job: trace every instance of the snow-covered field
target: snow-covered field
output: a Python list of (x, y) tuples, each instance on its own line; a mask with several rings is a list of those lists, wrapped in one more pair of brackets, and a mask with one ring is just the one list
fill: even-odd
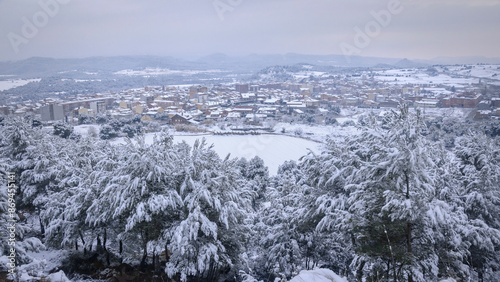
[(455, 66), (448, 66), (447, 68), (452, 72), (458, 75), (460, 75), (481, 78), (486, 78), (500, 80), (500, 65), (468, 65), (466, 66), (459, 65)]
[(221, 73), (225, 71), (217, 70), (174, 70), (158, 68), (147, 68), (143, 70), (134, 70), (128, 69), (119, 71), (114, 73), (115, 74), (119, 75), (138, 76), (149, 76), (170, 75), (194, 75), (204, 73)]
[(184, 141), (192, 146), (197, 139), (205, 138), (208, 145), (214, 144), (214, 149), (222, 159), (229, 154), (233, 157), (244, 157), (248, 159), (258, 156), (263, 159), (268, 168), (271, 175), (276, 175), (279, 165), (288, 160), (293, 160), (298, 161), (300, 157), (308, 154), (310, 150), (318, 154), (321, 150), (322, 144), (304, 139), (281, 135), (233, 135), (223, 136), (217, 135), (195, 136), (183, 136), (174, 136), (174, 142), (180, 142)]
[[(303, 156), (307, 154), (311, 151), (315, 153), (320, 153), (324, 144), (304, 139), (290, 136), (280, 135), (199, 135), (191, 136), (187, 135), (174, 135), (174, 142), (185, 142), (192, 147), (196, 141), (205, 138), (207, 145), (213, 145), (213, 148), (221, 158), (225, 158), (229, 153), (231, 158), (239, 158), (243, 157), (249, 160), (254, 157), (258, 156), (263, 159), (265, 164), (269, 169), (270, 175), (276, 175), (279, 166), (284, 162), (290, 160), (298, 161)], [(146, 134), (145, 140), (147, 144), (152, 144), (155, 133)], [(112, 143), (116, 144), (125, 143), (124, 138), (117, 138)]]
[(31, 82), (38, 82), (42, 79), (31, 79), (23, 80), (20, 79), (16, 80), (4, 80), (0, 81), (0, 91), (2, 91), (14, 88), (25, 85)]
[(305, 270), (301, 271), (299, 275), (295, 277), (291, 280), (288, 282), (347, 282), (347, 279), (339, 276), (332, 271), (328, 269), (317, 269), (313, 270)]
[(436, 67), (434, 68), (439, 72), (434, 75), (430, 75), (423, 69), (393, 69), (375, 72), (375, 80), (384, 81), (391, 84), (413, 84), (417, 85), (438, 84), (453, 86), (466, 86), (474, 83), (478, 83), (480, 79), (490, 79), (490, 84), (500, 85), (500, 65), (454, 65), (456, 66)]
[(300, 79), (307, 78), (311, 76), (320, 77), (328, 76), (329, 74), (324, 72), (314, 71), (303, 71), (295, 73), (293, 75), (295, 79)]
[(440, 74), (432, 76), (417, 69), (404, 70), (400, 69), (393, 69), (384, 71), (376, 72), (375, 80), (384, 81), (391, 84), (399, 84), (397, 85), (406, 84), (424, 85), (435, 84), (439, 84), (453, 86), (468, 85), (474, 83), (478, 83), (478, 79), (469, 77), (452, 77), (446, 74)]
[[(320, 142), (325, 143), (328, 137), (336, 137), (341, 138), (346, 136), (350, 136), (361, 133), (356, 127), (352, 126), (342, 127), (338, 125), (332, 125), (328, 126), (322, 125), (312, 125), (296, 123), (288, 124), (290, 123), (278, 123), (275, 127), (275, 132), (283, 132), (284, 128), (284, 134), (292, 137), (300, 133), (300, 137)], [(357, 123), (358, 117), (357, 115), (352, 117), (336, 118), (340, 125), (341, 124), (346, 121), (351, 120)]]
[(74, 127), (74, 132), (81, 135), (86, 136), (90, 134), (91, 133), (99, 134), (100, 130), (100, 129), (99, 125), (79, 125)]

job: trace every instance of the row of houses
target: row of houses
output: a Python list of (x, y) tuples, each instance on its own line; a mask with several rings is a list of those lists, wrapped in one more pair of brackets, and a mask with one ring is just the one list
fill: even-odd
[[(27, 107), (18, 107), (15, 111), (19, 113), (31, 111), (40, 114), (43, 121), (70, 119), (83, 115), (95, 116), (102, 112), (120, 117), (142, 115), (145, 121), (155, 119), (158, 115), (163, 116), (167, 115), (171, 118), (176, 115), (183, 117), (190, 115), (193, 120), (216, 119), (235, 119), (259, 117), (279, 118), (284, 115), (299, 116), (307, 114), (326, 114), (331, 107), (396, 107), (402, 102), (418, 107), (426, 108), (443, 107), (478, 108), (482, 110), (491, 110), (499, 106), (494, 106), (495, 100), (487, 101), (478, 93), (469, 89), (455, 93), (443, 87), (407, 85), (401, 86), (388, 84), (365, 77), (354, 78), (346, 75), (332, 76), (323, 79), (301, 83), (292, 82), (282, 83), (240, 84), (224, 85), (220, 84), (211, 86), (197, 85), (186, 87), (149, 86), (142, 88), (131, 89), (118, 93), (88, 97), (78, 97), (68, 101), (48, 100), (42, 102), (33, 108)], [(12, 108), (0, 109), (0, 113), (12, 113)]]

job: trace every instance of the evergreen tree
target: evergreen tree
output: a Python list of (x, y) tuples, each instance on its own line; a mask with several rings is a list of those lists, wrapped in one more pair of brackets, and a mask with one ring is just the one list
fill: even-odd
[[(129, 139), (126, 145), (120, 145), (116, 163), (100, 164), (111, 167), (105, 169), (104, 175), (95, 175), (96, 180), (105, 181), (106, 185), (97, 198), (88, 209), (86, 221), (95, 226), (105, 226), (116, 221), (124, 223), (119, 231), (118, 238), (128, 244), (125, 248), (133, 250), (138, 248), (143, 251), (142, 265), (147, 264), (148, 244), (159, 239), (163, 231), (173, 224), (172, 219), (178, 213), (178, 209), (182, 206), (182, 200), (178, 193), (175, 169), (176, 157), (172, 144), (170, 136), (162, 135), (151, 145), (146, 145), (144, 136), (140, 136), (133, 142)], [(140, 238), (140, 244), (135, 243)]]
[[(45, 221), (47, 227), (45, 233), (47, 242), (51, 243), (54, 247), (69, 247), (74, 245), (78, 249), (78, 240), (81, 240), (84, 248), (89, 247), (88, 244), (92, 242), (87, 236), (93, 237), (97, 231), (86, 223), (87, 212), (90, 206), (98, 199), (99, 193), (104, 188), (102, 184), (107, 183), (106, 179), (99, 177), (105, 169), (101, 163), (112, 156), (112, 152), (105, 150), (102, 143), (96, 143), (94, 138), (85, 138), (77, 142), (74, 141), (68, 144), (68, 150), (69, 160), (67, 164), (63, 169), (63, 176), (58, 184), (60, 188), (59, 191), (52, 193), (50, 199), (46, 204), (42, 216)], [(110, 222), (109, 226), (114, 226)]]
[(66, 123), (62, 122), (58, 122), (54, 124), (54, 135), (60, 136), (62, 138), (69, 138), (73, 131), (74, 130), (72, 126)]
[(289, 279), (296, 275), (304, 268), (303, 263), (303, 254), (299, 245), (301, 237), (301, 233), (299, 229), (300, 221), (300, 207), (303, 202), (304, 192), (308, 187), (304, 186), (297, 181), (300, 177), (299, 171), (294, 169), (297, 166), (293, 163), (285, 163), (286, 168), (280, 167), (280, 173), (270, 181), (270, 185), (267, 189), (265, 197), (267, 201), (259, 211), (256, 226), (257, 231), (255, 244), (258, 246), (257, 253), (259, 257), (259, 261), (257, 266), (260, 276), (268, 280), (272, 280), (277, 277)]
[(227, 157), (222, 161), (211, 147), (207, 147), (204, 140), (200, 142), (198, 140), (190, 151), (184, 143), (179, 145), (179, 150), (184, 157), (179, 168), (182, 172), (183, 180), (178, 190), (183, 202), (180, 218), (175, 226), (166, 232), (170, 241), (169, 248), (172, 254), (166, 268), (166, 272), (169, 277), (179, 277), (182, 282), (192, 278), (214, 281), (218, 280), (220, 273), (237, 273), (235, 268), (243, 248), (242, 244), (245, 240), (245, 230), (244, 221), (250, 212), (250, 202), (254, 192), (247, 189), (236, 165), (237, 160), (231, 160)]
[[(388, 115), (381, 128), (374, 120), (368, 120), (361, 135), (347, 138), (344, 146), (334, 146), (317, 161), (308, 166), (309, 175), (313, 175), (311, 181), (324, 191), (316, 202), (317, 212), (322, 218), (318, 225), (318, 230), (336, 230), (344, 233), (344, 238), (350, 238), (355, 254), (351, 267), (355, 268), (357, 278), (406, 280), (411, 281), (423, 281), (435, 279), (439, 276), (439, 243), (450, 238), (459, 238), (464, 226), (464, 213), (454, 205), (448, 205), (440, 198), (446, 187), (442, 187), (436, 157), (436, 148), (424, 138), (421, 133), (425, 125), (419, 113), (413, 114), (404, 105), (399, 112)], [(465, 255), (463, 243), (458, 242), (454, 247), (458, 252), (455, 257), (449, 255), (447, 265), (459, 266)]]
[[(477, 133), (467, 135), (459, 140), (455, 153), (459, 160), (459, 171), (457, 175), (461, 182), (460, 192), (463, 207), (468, 217), (469, 224), (465, 239), (470, 243), (468, 263), (478, 274), (478, 280), (494, 280), (499, 277), (498, 272), (500, 268), (499, 250), (500, 245), (500, 151), (497, 140), (492, 139), (483, 134)], [(491, 276), (496, 274), (496, 278)]]

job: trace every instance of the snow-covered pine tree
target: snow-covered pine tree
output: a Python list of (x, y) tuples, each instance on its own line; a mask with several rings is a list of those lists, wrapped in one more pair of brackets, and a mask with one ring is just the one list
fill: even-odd
[(346, 188), (350, 191), (349, 210), (352, 215), (353, 228), (355, 229), (356, 251), (359, 255), (354, 261), (359, 270), (370, 270), (372, 277), (392, 275), (395, 280), (424, 281), (438, 275), (437, 264), (438, 259), (433, 248), (428, 247), (434, 235), (426, 228), (428, 205), (435, 196), (435, 164), (432, 158), (432, 147), (421, 135), (421, 131), (424, 126), (423, 120), (418, 111), (414, 114), (410, 112), (407, 106), (402, 106), (399, 113), (393, 112), (384, 125), (387, 131), (376, 128), (365, 131), (350, 150), (361, 159), (360, 167), (354, 172)]
[(12, 117), (4, 118), (0, 125), (2, 130), (0, 130), (0, 151), (1, 155), (16, 161), (21, 160), (27, 148), (31, 145), (36, 145), (43, 134), (40, 129), (40, 128), (32, 126), (32, 119), (28, 116), (24, 118), (18, 117)]
[[(116, 163), (100, 163), (103, 167), (103, 174), (93, 176), (105, 184), (104, 190), (99, 193), (98, 197), (87, 210), (87, 222), (93, 226), (105, 226), (114, 222), (120, 222), (124, 224), (117, 238), (125, 243), (124, 249), (139, 251), (143, 252), (142, 263), (143, 267), (147, 262), (147, 257), (149, 245), (159, 239), (164, 231), (170, 227), (178, 216), (179, 210), (182, 205), (182, 200), (177, 190), (176, 167), (177, 158), (172, 146), (172, 140), (170, 136), (162, 134), (150, 145), (145, 144), (145, 136), (139, 136), (133, 141), (129, 140), (125, 145), (119, 145)], [(137, 238), (141, 240), (137, 245)]]
[(262, 202), (265, 201), (266, 188), (268, 184), (269, 180), (269, 171), (267, 166), (265, 166), (264, 162), (259, 156), (255, 156), (247, 162), (246, 159), (243, 158), (238, 161), (238, 164), (243, 175), (248, 181), (247, 184), (255, 193), (256, 191), (256, 196), (253, 200), (252, 203), (254, 210), (257, 210)]
[(457, 159), (452, 152), (445, 149), (446, 144), (440, 143), (433, 152), (436, 168), (436, 177), (434, 182), (436, 189), (434, 197), (429, 205), (427, 228), (436, 230), (432, 243), (438, 258), (438, 277), (452, 277), (466, 280), (470, 273), (470, 267), (465, 263), (469, 253), (468, 251), (469, 243), (464, 239), (468, 231), (467, 215), (464, 210), (461, 198), (460, 181), (458, 175), (459, 164)]
[[(78, 241), (81, 240), (84, 247), (90, 247), (85, 245), (85, 243), (90, 243), (99, 233), (94, 226), (91, 226), (86, 222), (87, 212), (89, 208), (97, 199), (101, 190), (104, 188), (103, 184), (107, 183), (106, 179), (101, 177), (104, 170), (107, 176), (111, 175), (111, 172), (107, 171), (102, 163), (112, 159), (113, 154), (111, 150), (115, 147), (107, 146), (93, 138), (84, 138), (80, 140), (69, 142), (67, 150), (68, 157), (68, 161), (63, 169), (61, 180), (58, 183), (60, 190), (52, 194), (45, 206), (42, 216), (46, 224), (46, 241), (57, 247), (65, 247), (74, 246), (78, 249)], [(115, 226), (111, 223), (108, 223), (110, 227)]]
[(68, 150), (74, 140), (62, 139), (56, 136), (45, 135), (36, 141), (40, 143), (28, 146), (22, 160), (16, 163), (16, 170), (21, 171), (19, 179), (20, 189), (21, 207), (34, 208), (35, 212), (39, 217), (40, 223), (40, 231), (42, 235), (45, 233), (43, 221), (41, 214), (45, 208), (47, 203), (55, 193), (59, 192), (62, 188), (59, 183), (65, 176), (68, 167), (70, 167), (70, 160)]
[(276, 277), (285, 277), (289, 279), (300, 272), (304, 268), (303, 263), (303, 255), (300, 248), (299, 243), (301, 236), (299, 230), (299, 209), (304, 196), (303, 193), (306, 188), (296, 181), (300, 178), (300, 171), (293, 169), (297, 167), (294, 163), (284, 164), (290, 169), (279, 168), (280, 173), (275, 177), (271, 178), (270, 185), (267, 189), (265, 197), (267, 201), (258, 211), (255, 227), (256, 231), (255, 239), (257, 247), (257, 253), (258, 259), (256, 267), (260, 277), (272, 280)]
[(179, 187), (179, 192), (182, 199), (182, 212), (178, 222), (169, 230), (165, 230), (166, 241), (170, 241), (169, 248), (171, 256), (166, 268), (166, 272), (169, 277), (177, 277), (182, 281), (186, 281), (191, 278), (201, 279), (207, 281), (216, 281), (222, 272), (237, 275), (237, 271), (234, 267), (243, 248), (243, 243), (247, 240), (244, 223), (245, 218), (251, 213), (251, 200), (254, 193), (249, 189), (241, 175), (236, 159), (231, 160), (228, 155), (223, 161), (203, 140), (196, 142), (191, 150), (185, 143), (178, 144), (178, 150), (183, 157), (179, 169), (182, 174), (183, 180)]
[(74, 130), (73, 126), (67, 123), (59, 121), (60, 122), (57, 122), (53, 125), (54, 129), (53, 134), (62, 138), (64, 138), (66, 139), (70, 137)]
[[(426, 281), (438, 278), (440, 265), (436, 238), (457, 238), (446, 233), (460, 234), (460, 228), (454, 225), (463, 223), (463, 216), (448, 221), (458, 209), (443, 202), (438, 196), (443, 190), (435, 157), (436, 147), (421, 136), (421, 131), (425, 125), (418, 111), (414, 113), (410, 112), (407, 106), (403, 106), (398, 113), (394, 112), (379, 126), (376, 121), (368, 122), (361, 134), (347, 138), (345, 145), (330, 148), (323, 162), (324, 168), (312, 166), (313, 178), (319, 184), (324, 183), (333, 193), (318, 197), (317, 212), (324, 217), (317, 226), (321, 230), (341, 230), (346, 238), (350, 238), (356, 255), (351, 265), (355, 270), (358, 279), (386, 279), (414, 281)], [(447, 259), (455, 259), (448, 265), (460, 265), (463, 253)], [(456, 247), (463, 250), (463, 246)]]
[(354, 235), (351, 223), (351, 215), (348, 211), (349, 205), (348, 201), (350, 194), (345, 188), (346, 180), (359, 166), (359, 158), (348, 153), (347, 146), (341, 141), (335, 141), (329, 139), (325, 150), (319, 155), (311, 153), (303, 157), (302, 167), (305, 180), (312, 188), (312, 199), (302, 217), (304, 221), (308, 221), (314, 228), (312, 234), (315, 239), (311, 252), (316, 262), (326, 265), (337, 273), (342, 273), (346, 276), (350, 275), (349, 266), (354, 256), (353, 247)]
[[(11, 160), (13, 166), (12, 169), (18, 177), (19, 189), (19, 195), (18, 208), (35, 208), (36, 215), (39, 215), (52, 191), (57, 190), (57, 184), (61, 176), (61, 169), (65, 167), (65, 160), (67, 160), (65, 153), (64, 146), (68, 141), (54, 136), (49, 136), (39, 127), (34, 125), (33, 121), (30, 116), (22, 118), (7, 118), (2, 122), (1, 149), (3, 155)], [(40, 224), (42, 234), (44, 233), (43, 224)]]
[(456, 177), (461, 181), (460, 192), (463, 207), (468, 217), (468, 227), (465, 240), (470, 243), (470, 253), (467, 262), (478, 274), (478, 279), (482, 281), (497, 280), (500, 276), (500, 203), (500, 150), (498, 138), (492, 139), (481, 133), (470, 133), (459, 139), (455, 152), (459, 162), (459, 172)]

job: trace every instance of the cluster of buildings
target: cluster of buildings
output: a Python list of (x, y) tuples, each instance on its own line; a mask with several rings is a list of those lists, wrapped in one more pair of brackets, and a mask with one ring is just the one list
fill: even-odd
[(174, 124), (183, 123), (197, 123), (209, 120), (241, 121), (252, 122), (267, 119), (279, 120), (286, 116), (294, 118), (315, 117), (317, 121), (339, 112), (337, 108), (348, 107), (362, 107), (371, 108), (396, 107), (401, 103), (407, 103), (411, 106), (425, 108), (477, 108), (476, 118), (481, 119), (495, 117), (500, 117), (500, 98), (485, 98), (475, 86), (454, 91), (438, 85), (392, 85), (364, 77), (342, 76), (331, 76), (320, 79), (309, 79), (300, 83), (275, 83), (216, 85), (211, 86), (197, 85), (188, 87), (154, 86), (124, 91), (117, 93), (97, 94), (90, 96), (76, 96), (65, 100), (48, 98), (33, 104), (18, 105), (0, 108), (0, 114), (9, 114), (20, 115), (30, 112), (40, 116), (40, 120), (48, 122), (57, 120), (76, 121), (81, 115), (94, 116), (104, 114), (116, 117), (129, 117), (140, 115), (143, 121), (164, 120)]

